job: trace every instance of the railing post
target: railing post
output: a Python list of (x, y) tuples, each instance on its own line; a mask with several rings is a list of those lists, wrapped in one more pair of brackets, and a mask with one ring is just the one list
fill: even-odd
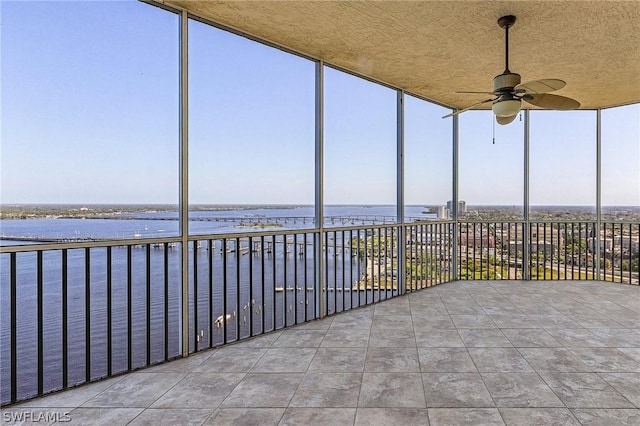
[(458, 210), (458, 178), (459, 172), (458, 168), (459, 146), (459, 115), (454, 115), (452, 120), (453, 124), (452, 133), (453, 155), (452, 178), (452, 213), (453, 223), (452, 250), (452, 264), (451, 266), (453, 270), (452, 278), (454, 281), (459, 279), (458, 263), (459, 247), (459, 233)]
[(182, 317), (181, 331), (182, 329), (181, 350), (183, 357), (187, 357), (189, 353), (189, 277), (188, 250), (189, 218), (188, 179), (188, 13), (183, 9), (180, 13), (180, 136), (180, 166), (179, 218), (181, 242), (181, 279), (182, 291), (181, 295)]
[(601, 280), (601, 248), (600, 244), (601, 234), (602, 211), (601, 196), (602, 169), (601, 154), (601, 134), (602, 130), (601, 123), (601, 108), (596, 111), (596, 192), (596, 220), (593, 239), (596, 265), (596, 280)]
[[(529, 198), (530, 160), (530, 111), (526, 108), (524, 111), (524, 170), (523, 207), (523, 212), (524, 220), (522, 232), (522, 277), (525, 281), (530, 279), (529, 262), (530, 253), (529, 252), (529, 234), (530, 226), (529, 209), (530, 211)], [(516, 249), (516, 257), (517, 255), (517, 247)]]
[(325, 264), (323, 252), (324, 242), (324, 214), (323, 210), (324, 202), (324, 166), (324, 127), (324, 64), (321, 60), (316, 62), (315, 83), (315, 219), (316, 235), (314, 239), (315, 285), (315, 310), (317, 319), (326, 316), (326, 307), (324, 302), (325, 272)]
[(405, 253), (406, 249), (404, 218), (404, 91), (398, 89), (397, 94), (397, 199), (396, 203), (397, 209), (397, 223), (400, 225), (397, 229), (397, 252), (398, 266), (397, 270), (398, 294), (404, 294), (406, 290), (406, 257)]

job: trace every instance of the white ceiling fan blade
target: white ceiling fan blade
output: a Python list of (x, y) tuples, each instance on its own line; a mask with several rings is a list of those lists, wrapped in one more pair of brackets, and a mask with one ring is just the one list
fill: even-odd
[(523, 83), (518, 85), (514, 88), (516, 92), (524, 90), (525, 93), (534, 94), (546, 93), (558, 90), (564, 87), (567, 83), (562, 80), (556, 79), (541, 79)]
[(501, 125), (505, 125), (511, 123), (515, 118), (518, 114), (517, 113), (511, 116), (500, 117), (496, 116), (496, 122)]
[(471, 105), (465, 108), (458, 110), (455, 111), (442, 117), (443, 118), (447, 118), (452, 116), (457, 115), (463, 112), (471, 109), (482, 104), (494, 101), (495, 99), (496, 98), (492, 98), (490, 99), (484, 100), (477, 103)]
[(550, 94), (531, 94), (533, 95), (526, 94), (522, 99), (531, 104), (545, 109), (562, 110), (572, 110), (580, 107), (580, 103), (573, 99), (562, 96)]

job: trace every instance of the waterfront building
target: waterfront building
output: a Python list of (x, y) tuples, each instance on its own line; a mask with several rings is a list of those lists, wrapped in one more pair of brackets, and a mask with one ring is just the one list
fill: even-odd
[[(457, 203), (458, 207), (457, 212), (458, 212), (458, 216), (463, 216), (467, 211), (466, 202), (463, 200), (461, 200)], [(449, 200), (448, 202), (447, 200), (446, 208), (450, 211), (448, 212), (453, 212), (454, 210), (453, 205), (454, 207), (454, 205), (453, 201)]]

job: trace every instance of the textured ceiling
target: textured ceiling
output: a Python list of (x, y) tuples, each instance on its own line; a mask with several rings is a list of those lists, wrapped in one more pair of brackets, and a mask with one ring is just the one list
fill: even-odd
[(504, 71), (504, 30), (497, 25), (497, 18), (510, 14), (516, 15), (517, 21), (510, 32), (510, 71), (521, 74), (523, 82), (543, 78), (557, 78), (567, 81), (567, 86), (554, 93), (574, 98), (586, 109), (615, 106), (640, 102), (640, 2), (634, 1), (380, 1), (211, 1), (161, 0), (165, 4), (177, 6), (203, 18), (279, 45), (455, 108), (461, 108), (488, 97), (485, 95), (462, 95), (453, 93), (462, 90), (475, 91), (492, 90), (492, 78)]

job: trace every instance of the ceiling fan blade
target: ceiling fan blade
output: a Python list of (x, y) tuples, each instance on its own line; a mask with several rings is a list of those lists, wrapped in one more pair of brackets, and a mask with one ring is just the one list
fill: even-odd
[(523, 90), (527, 93), (531, 94), (535, 94), (546, 93), (558, 90), (564, 87), (567, 83), (562, 80), (556, 79), (541, 79), (523, 83), (518, 85), (514, 88), (516, 91)]
[(463, 112), (471, 109), (482, 104), (494, 101), (496, 99), (494, 98), (490, 98), (492, 99), (487, 99), (471, 105), (465, 108), (458, 110), (455, 111), (442, 117), (442, 118), (446, 118), (457, 115)]
[(562, 96), (549, 94), (526, 94), (522, 99), (531, 104), (545, 109), (562, 110), (572, 110), (580, 107), (580, 103), (574, 99)]
[(500, 117), (496, 116), (496, 122), (501, 125), (505, 125), (510, 123), (515, 119), (518, 114), (517, 113), (511, 116)]

